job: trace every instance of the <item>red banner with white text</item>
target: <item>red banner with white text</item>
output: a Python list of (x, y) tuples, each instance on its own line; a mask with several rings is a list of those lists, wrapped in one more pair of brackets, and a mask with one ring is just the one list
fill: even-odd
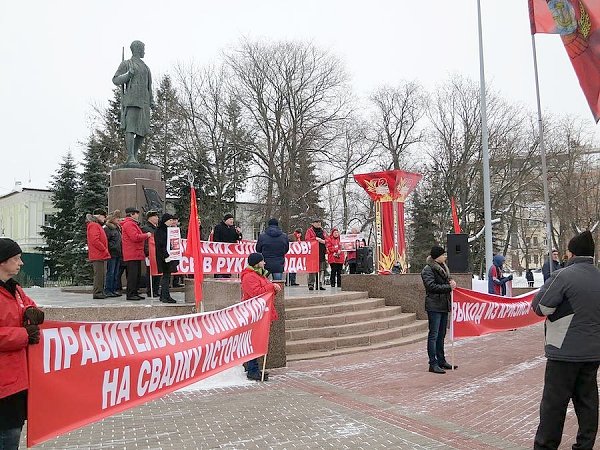
[(537, 316), (530, 306), (537, 290), (515, 297), (505, 297), (478, 292), (462, 288), (456, 288), (453, 292), (453, 302), (452, 306), (453, 316), (453, 332), (454, 338), (460, 338), (478, 336), (495, 332), (511, 330), (527, 326), (544, 321), (544, 317)]
[[(256, 241), (244, 241), (237, 243), (226, 243), (207, 241), (200, 241), (200, 253), (203, 259), (203, 274), (229, 274), (240, 273), (247, 265), (247, 259), (250, 254), (256, 251)], [(318, 248), (318, 242), (302, 241), (298, 242), (290, 242), (289, 250), (285, 257), (284, 273), (298, 273), (303, 272), (314, 273), (319, 271)], [(176, 274), (185, 275), (194, 273), (194, 259), (184, 255), (179, 263)], [(155, 254), (153, 236), (149, 240), (150, 270), (152, 275), (159, 275)], [(182, 239), (184, 254), (187, 247), (187, 241)]]
[(157, 398), (229, 368), (267, 353), (270, 325), (270, 309), (274, 300), (270, 295), (256, 297), (222, 310), (207, 313), (149, 320), (114, 322), (45, 322), (42, 327), (40, 344), (28, 347), (29, 377), (27, 443), (31, 446)]

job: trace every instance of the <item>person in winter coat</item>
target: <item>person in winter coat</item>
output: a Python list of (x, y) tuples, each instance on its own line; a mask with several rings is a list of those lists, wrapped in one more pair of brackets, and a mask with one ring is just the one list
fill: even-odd
[[(236, 243), (242, 239), (241, 228), (234, 226), (234, 218), (233, 214), (228, 213), (223, 216), (223, 221), (218, 224), (214, 227), (212, 241), (217, 242)], [(213, 278), (230, 278), (232, 274), (215, 274)]]
[(600, 363), (600, 271), (594, 266), (595, 245), (591, 233), (585, 231), (570, 240), (567, 253), (569, 257), (567, 267), (553, 272), (548, 282), (543, 285), (532, 301), (532, 309), (540, 316), (546, 316), (545, 327), (545, 355), (547, 359), (544, 380), (544, 387), (540, 407), (540, 422), (534, 439), (534, 449), (559, 449), (568, 403), (572, 401), (579, 427), (574, 448), (583, 449), (593, 449), (597, 432), (599, 407), (597, 374)]
[(27, 417), (28, 370), (26, 348), (30, 345), (38, 344), (40, 339), (40, 332), (39, 327), (44, 321), (44, 314), (13, 278), (18, 274), (23, 264), (21, 257), (21, 248), (16, 242), (8, 238), (0, 238), (0, 449), (18, 449), (22, 428)]
[[(157, 297), (159, 294), (160, 276), (151, 276), (149, 267), (146, 267), (146, 292), (148, 297)], [(159, 221), (159, 215), (157, 211), (150, 210), (146, 214), (146, 223), (141, 228), (143, 232), (149, 232), (153, 235), (155, 234)], [(149, 257), (149, 240), (144, 241), (144, 253), (147, 258)]]
[[(270, 305), (271, 319), (273, 321), (278, 319), (274, 304), (274, 296), (282, 289), (279, 284), (271, 282), (268, 278), (268, 272), (265, 268), (265, 261), (262, 254), (258, 253), (253, 253), (248, 256), (248, 266), (241, 272), (241, 281), (242, 301), (258, 296), (266, 294), (273, 294), (273, 301)], [(258, 359), (252, 359), (247, 364), (247, 378), (256, 381), (260, 381), (263, 377), (259, 367)], [(264, 381), (268, 380), (268, 375), (265, 371)]]
[(150, 232), (143, 233), (138, 223), (139, 217), (139, 210), (133, 207), (127, 207), (126, 212), (127, 216), (121, 224), (122, 230), (122, 242), (123, 258), (127, 267), (127, 300), (141, 300), (145, 297), (140, 296), (138, 291), (140, 282), (141, 270), (141, 262), (145, 260), (144, 249), (144, 242), (151, 236)]
[(177, 271), (178, 260), (172, 260), (167, 250), (167, 228), (177, 226), (177, 218), (169, 213), (165, 213), (161, 218), (155, 234), (155, 242), (156, 258), (158, 269), (162, 274), (160, 281), (160, 301), (166, 303), (176, 303), (176, 300), (171, 297), (170, 292), (171, 273)]
[[(563, 266), (560, 261), (559, 253), (557, 249), (552, 249), (552, 272), (556, 271), (562, 268)], [(543, 280), (544, 284), (549, 277), (550, 279), (550, 262), (547, 258), (542, 267)]]
[(104, 289), (104, 295), (107, 297), (119, 297), (122, 295), (117, 293), (119, 276), (122, 257), (122, 233), (120, 224), (121, 214), (119, 210), (116, 210), (108, 216), (104, 227), (104, 231), (107, 237), (109, 253), (111, 257), (107, 263), (106, 277)]
[(488, 293), (498, 295), (505, 296), (507, 288), (506, 287), (506, 283), (512, 280), (514, 276), (510, 275), (507, 277), (503, 277), (502, 267), (505, 261), (505, 256), (498, 254), (493, 257), (493, 263), (488, 272)]
[[(290, 242), (301, 242), (302, 240), (302, 229), (300, 228), (296, 228), (293, 233), (289, 236), (288, 237)], [(292, 286), (298, 286), (300, 285), (296, 282), (297, 278), (297, 276), (296, 272), (289, 272), (288, 275), (288, 280), (287, 285)]]
[[(305, 234), (305, 241), (314, 241), (318, 242), (319, 256), (319, 273), (309, 273), (308, 282), (309, 291), (316, 288), (322, 290), (326, 289), (323, 287), (325, 272), (327, 268), (326, 253), (327, 253), (326, 244), (327, 235), (321, 225), (321, 221), (318, 217), (312, 220), (311, 225), (307, 230)], [(318, 282), (314, 281), (318, 279)]]
[(342, 250), (340, 239), (340, 234), (338, 228), (333, 228), (330, 235), (326, 241), (327, 255), (328, 262), (331, 268), (330, 283), (331, 288), (336, 286), (341, 288), (341, 279), (342, 269), (345, 259), (345, 254)]
[(266, 230), (259, 235), (256, 245), (256, 252), (262, 253), (265, 261), (265, 267), (272, 275), (273, 280), (282, 280), (283, 276), (285, 261), (285, 256), (289, 250), (289, 238), (280, 228), (277, 219), (272, 218), (268, 222), (268, 226)]
[[(356, 249), (353, 250), (348, 252), (347, 255), (347, 262), (350, 275), (351, 274), (356, 274), (357, 270), (357, 254)], [(350, 230), (349, 234), (353, 234), (358, 235), (359, 231), (360, 232), (358, 228), (354, 227)], [(359, 242), (355, 242), (356, 245), (359, 246)]]
[(456, 282), (451, 278), (449, 270), (446, 264), (447, 256), (445, 249), (439, 246), (433, 246), (421, 274), (426, 293), (425, 306), (428, 316), (429, 330), (427, 344), (427, 349), (429, 361), (429, 371), (438, 374), (444, 374), (446, 369), (457, 369), (459, 366), (453, 366), (446, 361), (444, 349), (444, 342), (448, 320), (448, 316), (451, 306), (451, 292), (456, 288)]
[(92, 214), (87, 214), (86, 217), (88, 256), (89, 261), (93, 264), (93, 299), (102, 299), (106, 298), (104, 294), (104, 289), (106, 269), (106, 261), (111, 259), (111, 255), (109, 251), (107, 237), (103, 227), (107, 214), (103, 209), (95, 209)]
[(528, 283), (529, 288), (534, 286), (534, 276), (532, 270), (528, 268), (526, 271), (525, 277)]

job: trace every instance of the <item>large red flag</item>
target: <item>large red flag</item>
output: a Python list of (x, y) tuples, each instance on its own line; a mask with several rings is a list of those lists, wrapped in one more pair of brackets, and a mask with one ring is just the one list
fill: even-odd
[(461, 230), (458, 217), (455, 200), (454, 197), (451, 197), (451, 202), (452, 216), (454, 232), (456, 234), (461, 234)]
[(190, 194), (191, 198), (190, 211), (187, 236), (187, 245), (183, 255), (193, 258), (194, 264), (193, 275), (194, 273), (194, 295), (197, 311), (202, 298), (202, 285), (204, 275), (202, 265), (202, 259), (200, 251), (200, 231), (198, 219), (198, 214), (196, 197), (196, 193), (194, 188), (190, 185)]
[(529, 9), (532, 34), (539, 33), (554, 33), (560, 35), (579, 81), (584, 94), (596, 121), (600, 121), (600, 0), (529, 0)]

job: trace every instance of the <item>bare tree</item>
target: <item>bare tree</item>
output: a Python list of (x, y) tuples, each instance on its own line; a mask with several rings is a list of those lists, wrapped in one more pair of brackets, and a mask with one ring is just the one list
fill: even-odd
[[(266, 44), (245, 41), (235, 50), (224, 56), (235, 77), (232, 82), (239, 100), (256, 129), (258, 145), (251, 151), (267, 184), (264, 192), (265, 218), (278, 213), (283, 227), (289, 227), (290, 216), (302, 213), (301, 208), (296, 208), (296, 199), (313, 191), (309, 188), (318, 184), (314, 172), (314, 164), (320, 162), (320, 156), (337, 135), (337, 124), (345, 119), (347, 113), (346, 76), (343, 67), (338, 59), (310, 44), (283, 42)], [(308, 207), (316, 209), (319, 200), (316, 194)]]
[[(457, 199), (459, 215), (465, 231), (473, 233), (483, 225), (483, 201), (481, 119), (479, 105), (479, 86), (468, 79), (456, 76), (451, 78), (435, 92), (428, 112), (432, 125), (429, 136), (431, 161), (428, 170), (431, 186), (438, 194), (435, 198), (439, 203), (435, 209), (438, 216), (436, 221), (442, 233), (449, 229), (450, 219), (449, 199), (453, 196)], [(492, 183), (491, 201), (493, 210), (502, 215), (505, 227), (496, 229), (497, 249), (506, 252), (506, 245), (511, 232), (515, 209), (512, 207), (529, 185), (539, 177), (536, 155), (532, 136), (527, 131), (527, 116), (521, 107), (509, 104), (489, 89), (487, 93), (490, 155), (490, 175)], [(483, 250), (477, 243), (474, 247), (476, 260), (483, 262)]]
[(375, 131), (374, 142), (384, 149), (385, 160), (390, 162), (388, 168), (400, 169), (403, 161), (403, 155), (409, 146), (423, 140), (424, 134), (418, 127), (419, 122), (426, 112), (426, 96), (421, 86), (415, 82), (403, 82), (395, 87), (383, 86), (372, 94), (370, 98), (376, 109), (376, 117), (374, 121)]

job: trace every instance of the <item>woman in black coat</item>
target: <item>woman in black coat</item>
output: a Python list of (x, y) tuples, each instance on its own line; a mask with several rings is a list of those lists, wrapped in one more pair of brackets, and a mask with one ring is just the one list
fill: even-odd
[(451, 306), (451, 292), (457, 286), (450, 276), (449, 270), (445, 263), (447, 258), (446, 250), (438, 245), (431, 248), (430, 255), (427, 259), (427, 264), (423, 269), (421, 275), (426, 292), (425, 307), (428, 315), (429, 327), (427, 346), (429, 361), (429, 372), (444, 374), (446, 369), (457, 369), (446, 361), (444, 350), (444, 342), (448, 320), (448, 316)]
[(167, 250), (167, 227), (172, 227), (177, 225), (177, 218), (169, 213), (164, 213), (160, 221), (154, 236), (155, 240), (155, 248), (157, 265), (158, 269), (162, 274), (160, 282), (160, 301), (166, 303), (176, 303), (176, 300), (171, 297), (169, 289), (171, 278), (171, 273), (177, 271), (178, 260), (171, 260)]

